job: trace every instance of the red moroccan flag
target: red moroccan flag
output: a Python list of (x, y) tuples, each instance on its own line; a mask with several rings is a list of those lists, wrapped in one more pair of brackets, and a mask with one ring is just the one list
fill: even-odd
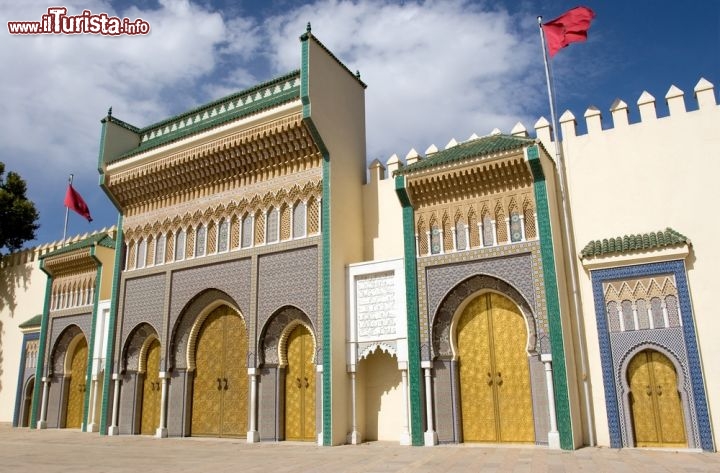
[(587, 32), (590, 27), (591, 20), (595, 17), (595, 13), (590, 8), (581, 6), (571, 9), (559, 17), (544, 24), (542, 26), (546, 39), (550, 56), (554, 56), (559, 50), (569, 45), (570, 43), (584, 41), (587, 39)]
[(84, 200), (77, 191), (73, 188), (72, 184), (69, 184), (64, 201), (64, 205), (71, 210), (86, 218), (88, 222), (92, 222), (92, 218), (88, 207)]

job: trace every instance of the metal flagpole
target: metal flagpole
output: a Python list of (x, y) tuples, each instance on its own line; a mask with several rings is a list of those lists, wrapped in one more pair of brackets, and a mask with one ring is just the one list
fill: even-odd
[[(68, 208), (66, 204), (66, 210), (65, 215), (64, 226), (62, 242), (62, 246), (66, 245), (65, 244), (66, 237), (67, 233), (68, 220), (69, 212), (69, 206)], [(72, 185), (74, 174), (70, 174), (70, 176), (68, 180), (70, 186), (71, 185)]]
[(541, 40), (552, 125), (552, 130), (555, 147), (555, 154), (561, 198), (563, 217), (563, 227), (566, 243), (565, 247), (571, 279), (570, 283), (573, 296), (574, 316), (581, 361), (584, 400), (584, 404), (588, 425), (588, 440), (590, 446), (595, 446), (595, 440), (594, 425), (590, 394), (588, 366), (586, 347), (582, 336), (581, 301), (578, 289), (574, 240), (572, 236), (570, 225), (570, 213), (567, 200), (565, 168), (562, 145), (558, 138), (558, 125), (555, 110), (555, 97), (551, 83), (551, 78), (544, 33), (542, 27), (542, 16), (537, 17)]

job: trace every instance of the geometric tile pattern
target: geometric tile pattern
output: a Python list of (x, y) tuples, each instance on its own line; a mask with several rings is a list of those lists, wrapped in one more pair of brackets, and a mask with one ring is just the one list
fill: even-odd
[[(685, 409), (689, 422), (688, 442), (707, 451), (714, 451), (704, 381), (701, 368), (694, 321), (684, 260), (670, 261), (592, 270), (591, 275), (602, 370), (611, 447), (616, 448), (629, 445), (627, 409), (622, 401), (623, 367), (630, 355), (648, 346), (661, 350), (678, 364), (678, 375), (681, 389), (686, 395)], [(603, 285), (610, 280), (626, 280), (636, 278), (651, 277), (669, 273), (675, 276), (680, 311), (683, 323), (681, 327), (656, 330), (645, 330), (611, 334), (609, 330)]]

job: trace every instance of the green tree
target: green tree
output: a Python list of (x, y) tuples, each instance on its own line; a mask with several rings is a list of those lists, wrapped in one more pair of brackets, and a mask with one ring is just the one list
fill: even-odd
[(35, 239), (35, 233), (39, 226), (37, 222), (39, 215), (33, 202), (27, 199), (26, 195), (27, 185), (20, 175), (11, 171), (4, 178), (5, 170), (5, 164), (0, 161), (0, 257), (4, 251), (12, 252), (20, 249), (25, 242)]

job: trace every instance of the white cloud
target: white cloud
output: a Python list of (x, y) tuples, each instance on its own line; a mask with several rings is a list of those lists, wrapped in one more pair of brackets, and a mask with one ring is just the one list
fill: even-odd
[(507, 132), (519, 118), (525, 118), (528, 102), (534, 100), (534, 88), (541, 78), (542, 70), (530, 68), (539, 61), (539, 47), (531, 39), (538, 39), (529, 33), (531, 24), (519, 31), (519, 22), (504, 11), (487, 11), (467, 1), (437, 1), (407, 2), (402, 5), (380, 1), (357, 2), (322, 0), (269, 20), (268, 27), (274, 33), (269, 37), (271, 58), (278, 72), (297, 68), (299, 63), (297, 37), (303, 32), (307, 21), (312, 21), (314, 34), (352, 70), (360, 69), (362, 80), (369, 84), (366, 93), (368, 145), (369, 158), (385, 159), (394, 152), (402, 155), (412, 147), (421, 151), (434, 141), (440, 147), (452, 138), (465, 139), (474, 132), (482, 135), (499, 126)]
[[(64, 191), (64, 176), (74, 171), (90, 207), (108, 216), (96, 218), (100, 226), (115, 223), (108, 201), (95, 184), (100, 121), (110, 105), (117, 117), (139, 127), (268, 78), (268, 73), (281, 74), (300, 67), (300, 44), (298, 38), (309, 20), (317, 37), (353, 71), (359, 69), (366, 84), (368, 159), (385, 159), (394, 152), (402, 155), (412, 146), (422, 152), (431, 142), (443, 146), (450, 138), (465, 139), (472, 133), (485, 134), (497, 126), (507, 131), (532, 106), (541, 74), (536, 33), (503, 10), (488, 11), (464, 0), (396, 3), (374, 0), (360, 2), (323, 0), (286, 9), (272, 17), (258, 18), (219, 11), (184, 0), (161, 0), (158, 9), (131, 7), (117, 12), (107, 0), (73, 0), (63, 3), (71, 14), (79, 14), (84, 9), (132, 19), (141, 18), (151, 24), (150, 36), (12, 36), (5, 31), (0, 45), (0, 88), (3, 92), (0, 109), (4, 122), (0, 128), (1, 160), (28, 180), (30, 197), (38, 203), (42, 217), (41, 241), (58, 237), (43, 233), (47, 228), (61, 228), (62, 209), (57, 203)], [(43, 1), (4, 3), (0, 8), (0, 21), (39, 20), (49, 5)]]

